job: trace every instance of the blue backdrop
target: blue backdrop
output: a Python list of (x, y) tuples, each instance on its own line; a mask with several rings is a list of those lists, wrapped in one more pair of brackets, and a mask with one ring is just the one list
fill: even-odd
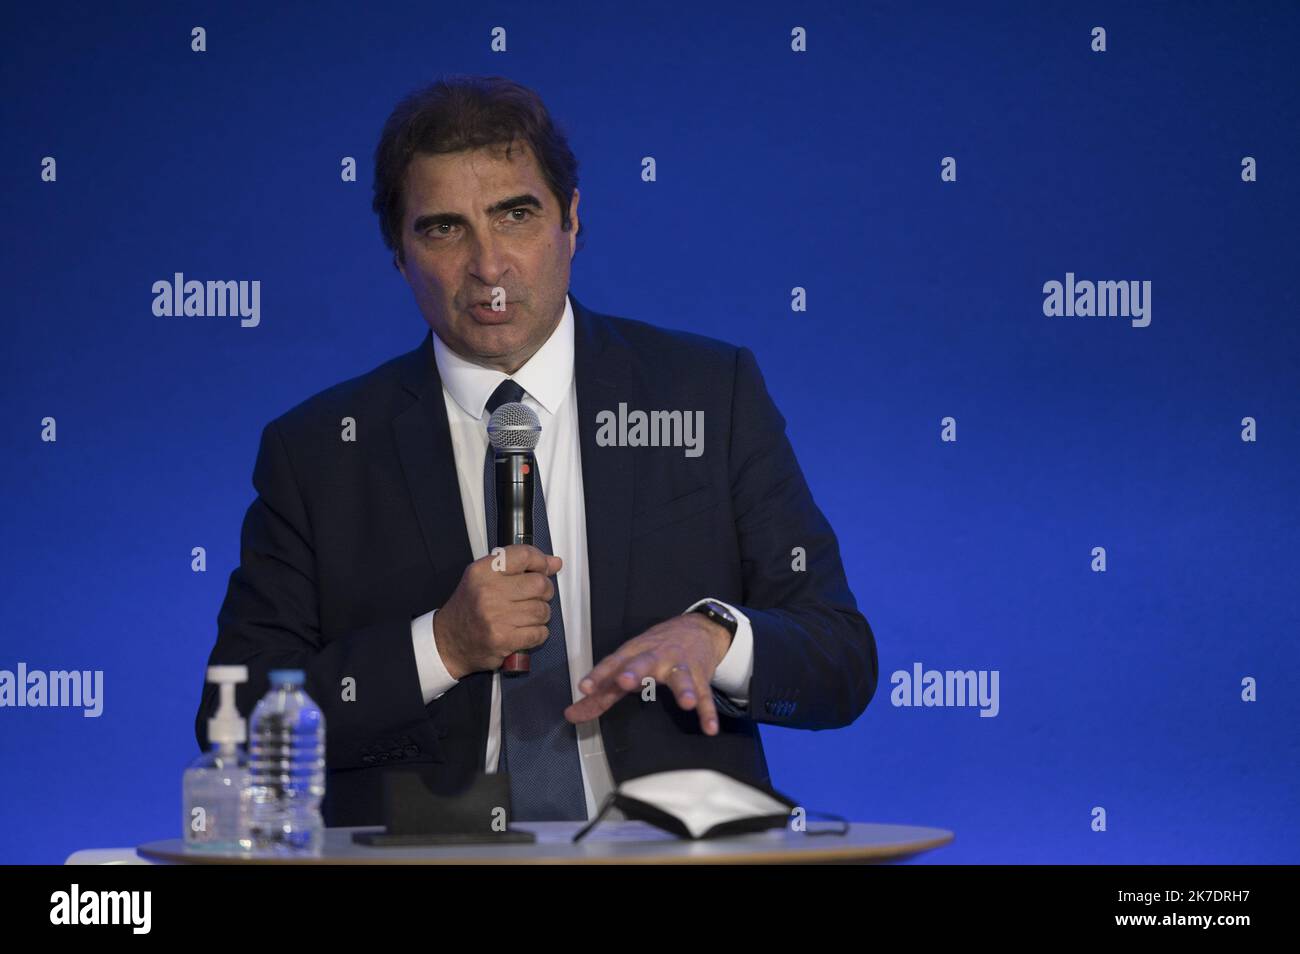
[[(1299, 862), (1294, 811), (1300, 800), (1296, 487), (1300, 378), (1296, 269), (1300, 8), (1291, 3), (747, 4), (734, 5), (474, 4), (469, 12), (426, 4), (43, 4), (8, 10), (3, 38), (3, 287), (0, 668), (103, 670), (103, 714), (91, 719), (75, 708), (0, 708), (0, 862), (61, 862), (72, 850), (180, 836), (180, 772), (193, 755), (196, 699), (238, 541), (262, 425), (308, 395), (417, 346), (427, 327), (383, 246), (370, 206), (371, 156), (382, 122), (400, 96), (445, 72), (502, 73), (539, 91), (580, 157), (584, 239), (570, 287), (591, 308), (744, 343), (755, 351), (817, 500), (839, 534), (850, 582), (879, 642), (882, 684), (864, 716), (842, 731), (762, 730), (776, 786), (807, 806), (866, 820), (950, 827), (957, 841), (924, 860), (955, 862)], [(261, 282), (261, 319), (155, 317), (151, 286), (173, 276)], [(892, 673), (923, 669), (998, 671), (999, 709), (894, 705)], [(1149, 326), (1121, 317), (1046, 317), (1044, 282), (1151, 281)], [(206, 28), (207, 52), (191, 51), (192, 27)], [(206, 548), (207, 572), (191, 570), (192, 548)], [(507, 51), (491, 51), (492, 28), (506, 29)], [(339, 175), (347, 156), (359, 163), (357, 182)], [(792, 310), (793, 288), (806, 289), (807, 311)]]

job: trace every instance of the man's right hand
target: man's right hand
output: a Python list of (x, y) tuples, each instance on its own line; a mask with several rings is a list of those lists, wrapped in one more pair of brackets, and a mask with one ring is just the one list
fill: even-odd
[(534, 649), (547, 639), (550, 603), (556, 588), (551, 578), (562, 568), (562, 558), (549, 556), (532, 545), (517, 544), (504, 547), (498, 556), (491, 553), (469, 564), (452, 596), (433, 616), (433, 626), (436, 649), (449, 674), (458, 680), (475, 671), (499, 669), (506, 657), (515, 652)]

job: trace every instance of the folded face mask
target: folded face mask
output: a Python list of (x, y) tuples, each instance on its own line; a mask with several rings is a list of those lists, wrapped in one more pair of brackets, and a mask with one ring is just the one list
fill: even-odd
[(703, 839), (758, 831), (786, 826), (796, 805), (792, 800), (770, 788), (757, 786), (713, 769), (687, 769), (653, 773), (625, 781), (608, 797), (596, 817), (572, 838), (577, 842), (594, 827), (611, 807), (617, 807), (629, 820), (640, 820), (684, 838)]

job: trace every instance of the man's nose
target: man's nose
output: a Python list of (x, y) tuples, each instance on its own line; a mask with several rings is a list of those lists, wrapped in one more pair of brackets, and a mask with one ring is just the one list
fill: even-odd
[(484, 284), (490, 287), (496, 287), (509, 267), (502, 242), (496, 237), (490, 234), (477, 239), (470, 260), (470, 268), (473, 275)]

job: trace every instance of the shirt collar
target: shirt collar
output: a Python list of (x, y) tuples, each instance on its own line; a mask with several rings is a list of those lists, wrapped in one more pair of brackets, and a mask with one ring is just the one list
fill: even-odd
[(481, 419), (488, 400), (502, 381), (512, 378), (551, 415), (555, 415), (570, 391), (574, 365), (574, 317), (571, 303), (566, 293), (564, 311), (555, 329), (538, 350), (512, 375), (473, 362), (453, 352), (434, 331), (432, 338), (436, 363), (443, 386), (461, 408), (474, 419)]

